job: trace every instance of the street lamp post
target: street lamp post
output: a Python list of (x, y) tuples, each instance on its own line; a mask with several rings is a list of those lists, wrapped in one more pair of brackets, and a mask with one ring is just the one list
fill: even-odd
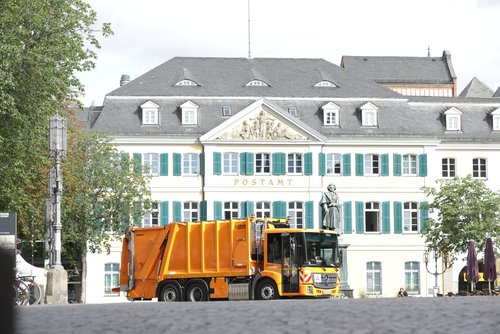
[(435, 271), (431, 272), (428, 267), (429, 259), (429, 252), (427, 249), (424, 253), (424, 260), (427, 272), (432, 275), (433, 275), (435, 279), (433, 291), (433, 296), (436, 297), (439, 290), (438, 283), (438, 276), (444, 274), (445, 271), (449, 268), (448, 265), (448, 255), (446, 254), (443, 255), (444, 265), (441, 271), (438, 270), (438, 257), (439, 259), (438, 253), (435, 249), (434, 254), (434, 270)]
[(49, 223), (50, 237), (49, 243), (50, 245), (49, 270), (47, 278), (47, 303), (60, 304), (67, 303), (67, 274), (62, 265), (61, 258), (61, 232), (62, 228), (61, 217), (62, 176), (60, 163), (66, 157), (66, 137), (67, 135), (65, 122), (62, 116), (56, 114), (50, 118), (49, 125), (49, 156), (54, 159), (55, 167), (50, 171), (49, 178), (49, 193), (51, 210), (47, 210), (51, 215)]

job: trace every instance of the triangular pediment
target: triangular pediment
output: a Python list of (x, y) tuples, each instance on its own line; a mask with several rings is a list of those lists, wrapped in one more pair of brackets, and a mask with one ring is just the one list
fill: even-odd
[(284, 110), (266, 99), (262, 98), (245, 108), (229, 119), (199, 138), (202, 142), (211, 141), (312, 141), (323, 141), (327, 139), (324, 136)]

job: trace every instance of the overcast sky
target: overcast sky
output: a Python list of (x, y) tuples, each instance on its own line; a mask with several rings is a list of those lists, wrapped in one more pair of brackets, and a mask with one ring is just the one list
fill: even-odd
[[(449, 50), (458, 80), (459, 93), (473, 77), (477, 77), (494, 91), (500, 86), (500, 0), (250, 0), (250, 48), (252, 57), (322, 58), (340, 66), (342, 55), (371, 56), (427, 56), (428, 46), (433, 57), (441, 56), (444, 50)], [(81, 99), (86, 107), (94, 101), (95, 105), (101, 105), (106, 94), (119, 87), (119, 81), (122, 74), (129, 74), (132, 79), (176, 56), (208, 57), (247, 57), (249, 48), (248, 35), (248, 0), (86, 0), (97, 12), (99, 22), (110, 22), (115, 35), (100, 39), (102, 47), (99, 51), (96, 69), (79, 76), (86, 88), (86, 96)]]

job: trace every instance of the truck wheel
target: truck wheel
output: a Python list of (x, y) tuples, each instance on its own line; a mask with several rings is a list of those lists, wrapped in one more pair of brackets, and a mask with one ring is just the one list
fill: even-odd
[(259, 300), (270, 300), (277, 299), (278, 297), (278, 290), (276, 285), (274, 281), (270, 279), (264, 279), (260, 281), (259, 281), (256, 288), (256, 299)]
[(171, 283), (166, 283), (168, 284), (163, 285), (160, 291), (159, 297), (159, 301), (171, 302), (180, 301), (181, 301), (181, 293), (179, 289), (175, 284)]
[(206, 286), (207, 285), (200, 282), (194, 282), (190, 284), (189, 284), (186, 290), (186, 296), (185, 300), (188, 301), (195, 302), (204, 301), (208, 301), (209, 299), (208, 290)]

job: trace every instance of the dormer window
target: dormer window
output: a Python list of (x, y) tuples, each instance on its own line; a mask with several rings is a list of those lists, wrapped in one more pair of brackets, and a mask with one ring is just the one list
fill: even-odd
[(197, 123), (197, 113), (199, 106), (194, 103), (190, 101), (186, 102), (179, 107), (181, 107), (182, 117), (182, 124), (185, 125), (196, 125)]
[(229, 106), (223, 106), (222, 109), (222, 116), (231, 116), (232, 114), (231, 107)]
[(454, 107), (449, 109), (444, 113), (446, 118), (446, 130), (449, 131), (461, 131), (461, 118), (462, 112)]
[(145, 125), (155, 125), (159, 124), (159, 119), (158, 114), (159, 106), (153, 102), (149, 101), (141, 105), (142, 115), (142, 124)]
[(496, 131), (500, 131), (500, 108), (499, 108), (491, 112), (493, 124), (493, 130)]
[(298, 117), (298, 111), (296, 106), (292, 106), (288, 107), (288, 113), (293, 116), (296, 117)]
[(377, 127), (378, 125), (378, 110), (379, 108), (371, 103), (366, 103), (365, 105), (361, 106), (362, 120), (362, 126), (369, 127)]
[(322, 107), (323, 111), (323, 117), (324, 125), (338, 126), (339, 124), (339, 113), (340, 107), (335, 104), (331, 102), (328, 103)]
[(269, 86), (268, 84), (261, 80), (253, 80), (249, 82), (245, 85), (248, 87), (254, 86), (252, 87), (259, 86), (265, 86), (265, 87)]
[(191, 80), (185, 79), (183, 80), (182, 80), (176, 83), (175, 86), (197, 86), (199, 85), (195, 82)]
[(330, 81), (324, 80), (322, 81), (321, 81), (315, 84), (314, 87), (338, 87), (335, 84)]

